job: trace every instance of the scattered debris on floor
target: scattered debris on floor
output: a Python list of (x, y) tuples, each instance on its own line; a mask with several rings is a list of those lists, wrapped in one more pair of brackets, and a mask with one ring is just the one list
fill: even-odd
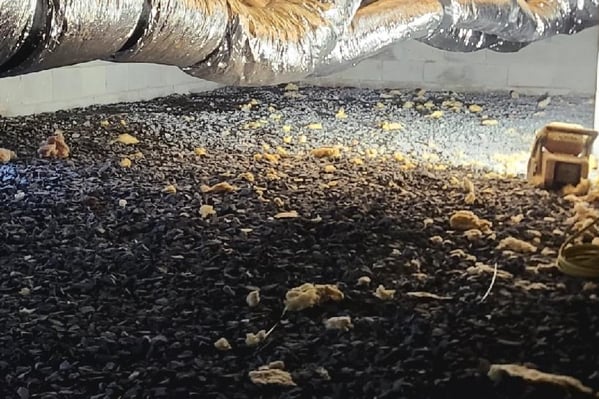
[(296, 384), (293, 380), (291, 374), (288, 372), (279, 368), (270, 368), (270, 366), (266, 366), (256, 370), (249, 372), (249, 376), (251, 380), (254, 384), (261, 385), (272, 385), (291, 386), (295, 386)]
[(386, 289), (383, 285), (379, 285), (374, 293), (375, 296), (380, 299), (384, 301), (388, 301), (393, 299), (395, 295), (396, 291), (397, 290), (391, 289)]
[(66, 144), (63, 132), (62, 130), (57, 130), (53, 135), (48, 137), (41, 145), (38, 151), (39, 156), (43, 158), (57, 158), (61, 159), (68, 158), (70, 153), (70, 147)]
[(347, 316), (339, 316), (335, 317), (324, 320), (325, 328), (329, 330), (339, 330), (348, 331), (353, 328), (353, 323), (352, 325), (351, 317)]
[(329, 284), (317, 284), (305, 283), (298, 287), (293, 288), (286, 293), (285, 298), (285, 305), (287, 310), (292, 311), (299, 311), (313, 307), (328, 301), (338, 302), (344, 299), (344, 295), (337, 286)]
[[(516, 379), (508, 384), (493, 384), (477, 367), (481, 359), (503, 364), (533, 358), (537, 368), (573, 376), (595, 391), (599, 390), (597, 347), (599, 323), (597, 281), (566, 276), (555, 267), (557, 252), (572, 229), (587, 224), (596, 212), (599, 195), (593, 179), (587, 194), (531, 189), (510, 155), (528, 152), (534, 130), (553, 119), (592, 121), (593, 106), (574, 98), (554, 99), (539, 116), (535, 99), (523, 95), (514, 99), (507, 93), (483, 94), (300, 88), (285, 93), (277, 87), (265, 89), (222, 89), (215, 92), (20, 118), (0, 118), (0, 146), (17, 152), (20, 157), (0, 166), (0, 289), (3, 298), (0, 323), (8, 333), (0, 334), (0, 397), (55, 397), (57, 392), (70, 397), (290, 397), (476, 397), (487, 398), (563, 397), (563, 388)], [(64, 130), (70, 148), (68, 160), (58, 161), (38, 157), (39, 144), (56, 128)], [(510, 247), (497, 248), (507, 236), (536, 247), (536, 251)], [(482, 126), (482, 120), (497, 120), (497, 125)], [(583, 242), (598, 238), (589, 232)]]
[(594, 393), (592, 389), (582, 384), (580, 380), (569, 376), (563, 375), (546, 373), (517, 364), (492, 364), (488, 372), (488, 377), (494, 381), (500, 381), (504, 375), (521, 378), (532, 383), (542, 383), (558, 385), (568, 388), (577, 390), (583, 393), (590, 394)]
[(8, 163), (12, 160), (16, 159), (17, 157), (16, 153), (13, 151), (4, 148), (0, 148), (0, 163), (4, 164)]

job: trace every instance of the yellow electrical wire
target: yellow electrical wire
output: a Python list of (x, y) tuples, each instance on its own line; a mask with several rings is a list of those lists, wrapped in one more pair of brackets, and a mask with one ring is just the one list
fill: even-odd
[(576, 239), (580, 237), (587, 231), (594, 227), (599, 227), (599, 217), (597, 217), (587, 226), (569, 237), (561, 246), (558, 254), (557, 265), (560, 270), (564, 273), (571, 276), (587, 278), (599, 278), (599, 245), (589, 244), (581, 244), (568, 246)]

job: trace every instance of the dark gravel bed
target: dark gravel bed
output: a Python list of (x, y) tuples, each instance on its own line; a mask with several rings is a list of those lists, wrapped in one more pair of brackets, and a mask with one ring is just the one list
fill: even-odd
[[(527, 151), (534, 130), (551, 119), (592, 125), (592, 104), (588, 99), (556, 98), (541, 112), (534, 98), (513, 99), (506, 93), (484, 94), (428, 93), (419, 101), (412, 92), (381, 96), (381, 91), (302, 88), (298, 94), (284, 96), (282, 88), (265, 89), (225, 89), (206, 94), (0, 120), (0, 146), (15, 150), (20, 158), (0, 168), (0, 398), (590, 398), (594, 395), (514, 378), (492, 381), (485, 375), (490, 364), (515, 363), (579, 379), (596, 393), (599, 389), (599, 289), (584, 280), (565, 277), (554, 269), (533, 267), (550, 264), (564, 239), (565, 220), (572, 215), (571, 204), (553, 193), (530, 189), (521, 178), (488, 176), (486, 168), (496, 166), (495, 155)], [(345, 299), (282, 315), (286, 291), (307, 282), (338, 285)], [(473, 240), (450, 228), (449, 217), (458, 210), (469, 210), (493, 223), (493, 235)], [(297, 386), (283, 387), (254, 385), (247, 372), (281, 359)], [(72, 154), (67, 160), (43, 160), (35, 156), (39, 143), (57, 128), (63, 129)], [(507, 236), (536, 244), (535, 253), (511, 253), (495, 248)], [(497, 279), (489, 296), (481, 303), (493, 273), (475, 273), (472, 268), (483, 264), (512, 274)], [(350, 316), (354, 327), (348, 331), (326, 330), (323, 321), (334, 316)], [(317, 147), (342, 145), (339, 159), (317, 159), (310, 152)], [(246, 334), (269, 329), (279, 321), (271, 335), (256, 348), (245, 345)], [(466, 205), (462, 181), (468, 175), (476, 188), (476, 202)], [(236, 187), (232, 193), (204, 193), (200, 187), (224, 182)], [(373, 294), (379, 284), (397, 293), (387, 302)], [(406, 100), (434, 103), (427, 110), (403, 109)], [(249, 308), (245, 296), (259, 288), (261, 304)], [(135, 136), (140, 143), (127, 145), (114, 141), (124, 132)], [(459, 113), (441, 105), (452, 97), (464, 103)], [(233, 349), (219, 352), (213, 343), (224, 336)], [(402, 130), (383, 130), (378, 125), (385, 122), (402, 124)], [(429, 292), (443, 299), (413, 297), (409, 292)], [(495, 126), (481, 125), (483, 114), (499, 122)], [(210, 204), (217, 214), (204, 217), (199, 211)], [(481, 113), (464, 112), (471, 103), (482, 106)], [(439, 119), (425, 116), (438, 109), (445, 111)], [(297, 211), (297, 217), (279, 218), (281, 212)], [(345, 107), (347, 119), (336, 118), (339, 107)], [(357, 285), (363, 275), (371, 278), (369, 286)], [(132, 160), (131, 168), (119, 165), (124, 156)], [(412, 161), (407, 163), (392, 154), (398, 151)], [(282, 155), (271, 163), (264, 153)], [(239, 109), (253, 99), (261, 103)], [(170, 184), (177, 192), (163, 191)], [(474, 160), (475, 166), (458, 165)]]

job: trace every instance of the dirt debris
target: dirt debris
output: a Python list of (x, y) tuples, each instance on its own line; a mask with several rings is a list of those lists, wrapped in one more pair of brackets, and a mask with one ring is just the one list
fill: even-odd
[(252, 382), (257, 385), (269, 385), (292, 386), (297, 386), (290, 373), (284, 370), (276, 368), (260, 368), (260, 369), (249, 372), (249, 376)]
[(471, 211), (467, 210), (463, 210), (455, 212), (451, 217), (449, 221), (452, 229), (466, 231), (466, 230), (477, 229), (485, 233), (490, 232), (492, 225), (490, 221), (480, 218)]
[(348, 331), (353, 328), (353, 325), (350, 316), (339, 316), (335, 317), (324, 320), (325, 328), (329, 330), (337, 330)]
[(587, 386), (583, 385), (581, 381), (575, 378), (569, 376), (556, 374), (547, 373), (520, 365), (516, 364), (492, 364), (487, 374), (490, 379), (494, 381), (500, 381), (503, 377), (506, 374), (512, 377), (517, 377), (532, 383), (543, 383), (557, 385), (567, 388), (574, 389), (586, 394), (592, 394), (593, 390)]
[(69, 146), (65, 143), (64, 133), (61, 129), (57, 129), (54, 134), (48, 137), (38, 150), (38, 155), (43, 158), (56, 158), (61, 159), (68, 158), (70, 154), (70, 150)]
[(501, 240), (496, 249), (501, 250), (507, 250), (519, 253), (533, 253), (537, 251), (537, 247), (525, 241), (510, 236), (505, 238)]
[(290, 311), (299, 311), (316, 306), (328, 301), (338, 302), (344, 299), (344, 295), (337, 286), (329, 284), (319, 284), (305, 283), (298, 287), (293, 288), (286, 293), (285, 300), (286, 309)]
[(17, 156), (15, 152), (4, 148), (0, 148), (0, 164), (5, 164), (17, 158)]

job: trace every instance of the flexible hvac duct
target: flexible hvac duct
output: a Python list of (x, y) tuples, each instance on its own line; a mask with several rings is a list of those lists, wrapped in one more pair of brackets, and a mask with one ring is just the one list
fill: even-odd
[(172, 65), (186, 67), (200, 63), (219, 46), (224, 37), (229, 17), (226, 0), (147, 0), (146, 5), (139, 29), (141, 36), (132, 38), (129, 44), (111, 59), (120, 62), (141, 62)]
[(33, 32), (34, 19), (36, 15), (37, 0), (0, 0), (0, 70), (8, 63), (14, 63), (20, 51), (27, 51), (27, 46), (31, 44), (31, 40), (35, 40), (36, 32)]
[(232, 12), (225, 37), (219, 48), (204, 61), (194, 66), (182, 69), (188, 74), (208, 80), (225, 84), (246, 86), (269, 85), (300, 80), (311, 74), (330, 52), (351, 21), (360, 4), (360, 0), (275, 0), (267, 1), (229, 0), (229, 6)]
[(421, 38), (431, 34), (438, 26), (443, 16), (443, 9), (437, 0), (378, 0), (361, 7), (356, 14), (351, 24), (333, 50), (319, 66), (313, 76), (322, 76), (338, 71), (371, 56), (392, 44), (403, 40)]
[(126, 62), (151, 62), (177, 66), (193, 76), (231, 85), (261, 85), (282, 83), (302, 79), (314, 73), (328, 73), (356, 62), (398, 41), (412, 38), (445, 50), (465, 52), (485, 48), (497, 51), (516, 51), (528, 43), (561, 33), (572, 33), (598, 24), (599, 0), (213, 0), (0, 0), (0, 76), (21, 74), (98, 59)]
[(32, 72), (99, 59), (105, 59), (119, 50), (133, 34), (141, 16), (144, 2), (139, 0), (39, 0), (38, 5), (38, 13), (42, 12), (45, 17), (38, 28), (44, 33), (27, 58), (10, 70), (4, 71), (3, 75), (13, 75)]
[(517, 52), (530, 43), (512, 42), (506, 41), (499, 38), (495, 35), (488, 34), (467, 29), (460, 29), (450, 28), (442, 31), (438, 31), (426, 38), (418, 39), (421, 42), (435, 48), (448, 51), (467, 53), (487, 49), (498, 52)]
[(439, 28), (440, 33), (447, 29), (466, 29), (494, 35), (503, 40), (514, 42), (531, 42), (543, 39), (561, 33), (575, 33), (575, 25), (590, 22), (596, 24), (598, 0), (455, 0), (440, 0), (445, 10), (445, 17)]

